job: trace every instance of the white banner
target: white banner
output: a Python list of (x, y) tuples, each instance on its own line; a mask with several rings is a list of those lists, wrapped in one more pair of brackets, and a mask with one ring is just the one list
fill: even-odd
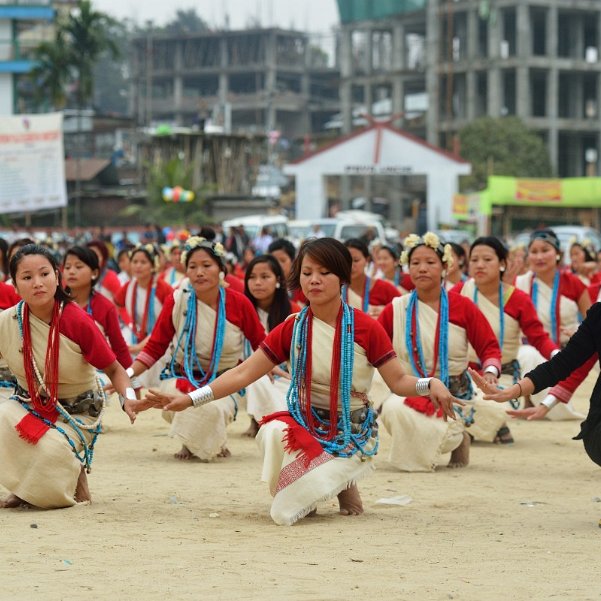
[(52, 114), (0, 116), (0, 214), (18, 212), (30, 212), (67, 206), (67, 199), (65, 177), (62, 120), (62, 113), (50, 113)]

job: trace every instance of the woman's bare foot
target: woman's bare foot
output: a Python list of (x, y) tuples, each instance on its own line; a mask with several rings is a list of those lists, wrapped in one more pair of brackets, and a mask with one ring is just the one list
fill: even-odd
[(338, 498), (340, 510), (340, 514), (350, 516), (363, 514), (363, 508), (359, 491), (356, 484), (351, 484), (349, 487), (338, 494)]
[(251, 416), (251, 420), (250, 424), (248, 428), (243, 434), (245, 436), (251, 438), (255, 438), (258, 433), (259, 429), (259, 425), (255, 418)]
[(189, 460), (195, 457), (195, 456), (186, 446), (182, 446), (181, 450), (173, 455), (175, 458), (181, 460)]
[(28, 508), (29, 504), (15, 495), (9, 494), (4, 500), (0, 500), (0, 508), (16, 508), (24, 506)]
[(451, 453), (451, 457), (449, 463), (447, 467), (452, 468), (459, 468), (467, 466), (469, 463), (469, 456), (471, 441), (470, 435), (466, 432), (463, 432), (463, 439), (460, 445)]
[(76, 502), (80, 503), (83, 502), (91, 502), (91, 496), (88, 484), (87, 476), (84, 468), (82, 466), (80, 473), (77, 484), (74, 497)]
[(221, 450), (217, 455), (217, 457), (226, 458), (231, 456), (231, 452), (230, 451), (227, 447), (223, 446)]

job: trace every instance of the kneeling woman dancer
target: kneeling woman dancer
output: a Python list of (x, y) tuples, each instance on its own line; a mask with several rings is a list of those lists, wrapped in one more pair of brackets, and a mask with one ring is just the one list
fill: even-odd
[(290, 277), (293, 289), (301, 288), (309, 303), (307, 307), (272, 330), (256, 352), (242, 364), (207, 385), (188, 394), (162, 394), (151, 390), (146, 400), (170, 410), (181, 411), (193, 406), (199, 407), (248, 385), (286, 360), (289, 364), (291, 382), (287, 397), (288, 411), (264, 417), (257, 439), (264, 455), (262, 477), (269, 485), (273, 499), (271, 515), (276, 524), (290, 525), (315, 510), (318, 502), (338, 496), (341, 514), (356, 515), (364, 512), (356, 482), (374, 469), (372, 460), (378, 449), (376, 415), (367, 396), (376, 367), (388, 386), (399, 395), (429, 394), (436, 407), (441, 406), (444, 416), (454, 418), (453, 398), (441, 381), (434, 378), (419, 379), (404, 373), (385, 332), (372, 318), (348, 306), (341, 298), (341, 287), (350, 281), (352, 259), (348, 249), (334, 239), (322, 238), (307, 242), (301, 248)]
[(31, 244), (20, 249), (10, 261), (10, 272), (17, 291), (23, 300), (0, 314), (0, 353), (17, 381), (15, 396), (0, 405), (0, 484), (10, 491), (10, 496), (0, 503), (0, 507), (15, 507), (24, 504), (45, 508), (59, 508), (90, 500), (86, 474), (90, 468), (96, 439), (101, 430), (104, 396), (96, 377), (96, 369), (102, 370), (109, 378), (118, 392), (126, 398), (123, 405), (133, 423), (135, 416), (129, 405), (135, 395), (124, 368), (119, 364), (104, 337), (90, 317), (67, 297), (61, 286), (61, 279), (56, 261), (48, 249)]

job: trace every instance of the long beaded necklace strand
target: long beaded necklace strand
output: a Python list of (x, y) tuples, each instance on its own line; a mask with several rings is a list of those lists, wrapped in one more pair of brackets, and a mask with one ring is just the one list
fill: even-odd
[[(369, 309), (369, 301), (371, 289), (371, 279), (368, 275), (366, 278), (362, 300), (362, 312), (367, 313)], [(342, 289), (342, 297), (344, 302), (348, 303), (348, 285), (345, 284)]]
[[(409, 299), (405, 329), (405, 342), (413, 374), (418, 377), (432, 377), (436, 372), (437, 363), (440, 363), (440, 379), (448, 388), (449, 384), (448, 360), (448, 342), (449, 312), (448, 295), (445, 287), (441, 286), (440, 302), (436, 329), (434, 354), (432, 371), (428, 373), (422, 347), (418, 315), (418, 298), (416, 289), (412, 291)], [(475, 408), (471, 406), (469, 415), (464, 415), (462, 408), (457, 406), (453, 408), (468, 428), (474, 422)], [(468, 376), (469, 382), (468, 392), (464, 395), (467, 400), (473, 396), (473, 389), (471, 385), (471, 380)]]
[[(331, 376), (329, 421), (322, 420), (312, 407), (311, 398), (312, 352), (312, 327), (313, 315), (309, 307), (305, 307), (296, 318), (292, 338), (290, 361), (291, 365), (291, 381), (287, 395), (288, 409), (294, 420), (313, 435), (327, 453), (342, 457), (349, 457), (359, 452), (366, 456), (374, 456), (379, 446), (377, 441), (372, 449), (366, 448), (372, 437), (375, 415), (371, 407), (367, 407), (366, 416), (357, 434), (351, 431), (351, 397), (354, 354), (354, 311), (344, 300), (338, 316), (333, 348)], [(340, 418), (338, 414), (338, 400), (340, 396), (341, 406)]]
[[(502, 283), (499, 283), (498, 303), (499, 303), (499, 345), (502, 350), (504, 341), (504, 298), (503, 287)], [(478, 305), (478, 299), (479, 291), (476, 285), (474, 288), (473, 300), (474, 304)]]
[(155, 317), (155, 311), (156, 283), (153, 276), (146, 292), (146, 300), (140, 328), (137, 325), (137, 317), (136, 313), (137, 305), (138, 281), (134, 281), (134, 286), (132, 294), (132, 309), (130, 313), (132, 317), (132, 327), (133, 343), (139, 343), (144, 339), (149, 331), (154, 327)]
[(405, 328), (405, 342), (413, 374), (418, 377), (432, 377), (436, 372), (437, 364), (440, 363), (440, 378), (447, 387), (449, 382), (448, 369), (448, 296), (445, 288), (441, 287), (440, 303), (436, 327), (433, 363), (431, 373), (428, 372), (423, 352), (418, 315), (418, 298), (416, 289), (411, 292), (407, 309), (407, 316)]
[[(176, 359), (180, 347), (183, 353), (183, 366), (185, 376), (194, 387), (199, 388), (209, 383), (215, 379), (222, 353), (225, 334), (226, 319), (225, 300), (226, 292), (221, 286), (219, 292), (218, 305), (213, 337), (213, 344), (211, 352), (211, 361), (208, 370), (204, 371), (200, 363), (196, 349), (197, 317), (197, 298), (194, 289), (186, 289), (183, 293), (189, 293), (185, 314), (184, 326), (177, 340), (169, 365), (162, 371), (161, 380), (179, 376), (176, 369)], [(194, 372), (202, 374), (199, 382), (195, 379)]]
[[(558, 304), (559, 291), (560, 275), (558, 270), (556, 270), (553, 282), (550, 310), (551, 328), (551, 336), (554, 343), (557, 344), (560, 338), (558, 329), (560, 320), (558, 312), (559, 310), (559, 302)], [(534, 306), (538, 309), (537, 305), (538, 295), (538, 285), (535, 274), (533, 274), (531, 285), (531, 296)]]
[[(79, 439), (82, 446), (82, 453), (78, 452), (76, 445), (67, 432), (55, 423), (39, 413), (40, 407), (36, 407), (34, 395), (40, 396), (34, 381), (32, 385), (27, 377), (28, 370), (32, 369), (40, 386), (48, 392), (45, 381), (40, 372), (32, 352), (31, 337), (29, 326), (29, 310), (23, 300), (17, 306), (17, 319), (20, 335), (23, 343), (24, 353), (24, 363), (30, 396), (30, 400), (15, 394), (12, 398), (17, 400), (29, 413), (40, 420), (47, 426), (56, 430), (64, 436), (75, 456), (85, 468), (87, 473), (91, 472), (95, 444), (99, 435), (102, 431), (102, 419), (106, 405), (106, 395), (102, 385), (97, 376), (95, 377), (96, 386), (102, 402), (102, 407), (96, 421), (90, 424), (86, 424), (66, 411), (58, 399), (56, 392), (48, 397), (50, 401), (54, 400), (54, 406), (63, 420), (71, 426)], [(54, 312), (58, 311), (56, 321), (53, 314), (52, 325), (56, 324), (56, 343), (57, 349), (51, 352), (56, 355), (56, 390), (58, 390), (58, 351), (59, 321), (63, 306), (56, 301)], [(52, 340), (52, 326), (48, 340), (47, 356), (51, 344), (55, 344)], [(91, 441), (88, 443), (82, 430), (88, 431), (92, 437)], [(31, 353), (29, 362), (25, 356)], [(45, 373), (50, 373), (46, 366)], [(41, 409), (46, 408), (41, 402)], [(37, 391), (32, 394), (32, 390)]]

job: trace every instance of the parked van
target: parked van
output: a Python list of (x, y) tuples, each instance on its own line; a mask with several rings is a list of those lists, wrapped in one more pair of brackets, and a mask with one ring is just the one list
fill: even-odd
[(251, 215), (231, 219), (221, 222), (226, 236), (229, 234), (229, 228), (237, 226), (243, 226), (246, 233), (251, 240), (259, 236), (263, 227), (269, 227), (270, 232), (274, 239), (279, 238), (287, 238), (289, 234), (286, 217), (279, 215)]

